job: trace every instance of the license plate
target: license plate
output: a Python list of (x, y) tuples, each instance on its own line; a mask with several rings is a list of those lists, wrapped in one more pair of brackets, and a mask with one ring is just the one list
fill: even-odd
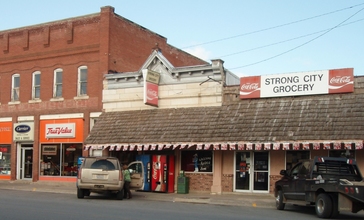
[(94, 174), (93, 177), (93, 179), (107, 179), (107, 175), (99, 174)]
[(104, 188), (104, 185), (94, 185), (95, 188)]

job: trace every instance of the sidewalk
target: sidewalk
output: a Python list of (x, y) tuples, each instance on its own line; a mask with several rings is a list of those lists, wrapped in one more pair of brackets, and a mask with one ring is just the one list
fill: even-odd
[[(236, 206), (245, 206), (265, 208), (275, 208), (275, 200), (273, 194), (263, 194), (241, 193), (224, 193), (220, 195), (214, 195), (209, 193), (199, 192), (191, 192), (187, 194), (169, 193), (146, 192), (136, 191), (133, 194), (133, 198), (143, 200), (157, 201), (178, 202), (209, 204), (221, 205)], [(17, 180), (16, 181), (0, 180), (0, 189), (19, 190), (29, 191), (46, 192), (57, 193), (74, 194), (76, 198), (76, 187), (75, 183), (63, 182), (50, 182), (42, 181), (36, 182)]]

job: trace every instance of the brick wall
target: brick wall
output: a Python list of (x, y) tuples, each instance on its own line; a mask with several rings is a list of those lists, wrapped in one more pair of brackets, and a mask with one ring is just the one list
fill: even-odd
[(225, 192), (233, 192), (233, 174), (223, 174), (222, 179), (222, 191)]
[(213, 174), (194, 173), (186, 173), (186, 175), (189, 179), (189, 191), (198, 191), (211, 192), (211, 188), (213, 181)]

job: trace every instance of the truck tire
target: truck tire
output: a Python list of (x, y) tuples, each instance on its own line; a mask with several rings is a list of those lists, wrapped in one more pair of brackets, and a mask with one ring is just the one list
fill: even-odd
[(85, 194), (84, 195), (84, 190), (83, 190), (79, 188), (77, 188), (77, 198), (82, 199), (84, 198)]
[(315, 205), (315, 209), (316, 213), (319, 218), (329, 218), (331, 215), (333, 211), (333, 205), (332, 200), (330, 196), (324, 193), (322, 193), (317, 196), (317, 197)]
[(332, 206), (333, 207), (332, 212), (330, 216), (330, 218), (335, 218), (340, 214), (338, 204), (338, 195), (332, 194), (330, 195), (333, 203)]
[(283, 199), (283, 194), (282, 190), (280, 190), (277, 192), (276, 201), (276, 208), (279, 210), (283, 210), (285, 206), (285, 203), (283, 201), (284, 197)]

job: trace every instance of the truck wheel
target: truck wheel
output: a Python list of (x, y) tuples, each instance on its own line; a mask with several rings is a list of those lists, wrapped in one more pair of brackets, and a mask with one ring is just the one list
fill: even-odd
[(282, 190), (279, 190), (276, 197), (276, 208), (279, 210), (283, 210), (285, 206), (285, 203), (283, 201), (283, 194)]
[(332, 208), (333, 206), (332, 212), (330, 218), (335, 218), (340, 214), (338, 204), (338, 195), (332, 194), (330, 195), (333, 203)]
[(84, 196), (84, 190), (83, 190), (79, 188), (77, 188), (77, 198), (81, 199), (84, 198), (85, 194)]
[(125, 191), (121, 190), (117, 192), (116, 197), (118, 200), (123, 200), (124, 196), (124, 192)]
[(324, 193), (322, 193), (317, 196), (317, 197), (315, 205), (315, 209), (316, 213), (319, 218), (329, 218), (331, 215), (333, 210), (333, 206), (331, 197), (328, 195)]

